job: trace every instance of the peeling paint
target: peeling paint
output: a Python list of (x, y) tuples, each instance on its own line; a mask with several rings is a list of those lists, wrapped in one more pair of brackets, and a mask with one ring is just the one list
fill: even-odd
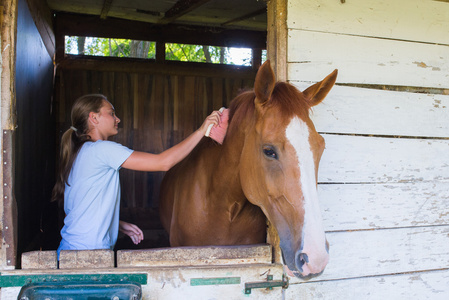
[(428, 66), (423, 62), (412, 62), (415, 64), (419, 67), (423, 68), (427, 68)]

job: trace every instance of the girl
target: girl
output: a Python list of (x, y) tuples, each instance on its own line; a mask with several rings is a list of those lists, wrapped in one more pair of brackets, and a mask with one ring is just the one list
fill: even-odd
[(141, 171), (166, 171), (186, 157), (202, 138), (210, 124), (218, 125), (220, 115), (215, 111), (207, 117), (200, 128), (179, 144), (159, 154), (134, 151), (117, 143), (108, 140), (108, 138), (117, 134), (120, 120), (115, 114), (114, 108), (104, 95), (93, 94), (81, 97), (75, 101), (71, 113), (72, 126), (64, 134), (61, 141), (61, 158), (59, 174), (53, 192), (52, 200), (64, 200), (64, 209), (65, 213), (64, 226), (61, 232), (62, 239), (58, 251), (58, 257), (61, 250), (113, 249), (117, 239), (119, 230), (129, 236), (136, 245), (143, 240), (143, 232), (136, 225), (125, 222), (119, 220), (120, 196), (119, 169), (123, 168)]

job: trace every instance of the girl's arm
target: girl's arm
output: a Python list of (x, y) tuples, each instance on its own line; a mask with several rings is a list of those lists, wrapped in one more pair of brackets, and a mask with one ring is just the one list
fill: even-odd
[(145, 152), (134, 151), (122, 165), (123, 168), (141, 171), (166, 171), (186, 157), (194, 148), (204, 136), (209, 125), (212, 124), (217, 125), (220, 117), (217, 111), (215, 111), (209, 115), (203, 123), (201, 127), (180, 143), (166, 150), (159, 154), (153, 154)]

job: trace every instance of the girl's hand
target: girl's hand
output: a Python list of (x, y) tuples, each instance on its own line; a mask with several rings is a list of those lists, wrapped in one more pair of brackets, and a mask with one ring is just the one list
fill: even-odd
[(213, 111), (205, 120), (201, 126), (198, 130), (204, 135), (205, 135), (209, 125), (213, 124), (214, 126), (214, 127), (218, 125), (221, 117), (219, 111)]
[(139, 244), (144, 238), (144, 236), (142, 230), (137, 226), (133, 224), (122, 221), (119, 221), (119, 230), (130, 237), (134, 244)]

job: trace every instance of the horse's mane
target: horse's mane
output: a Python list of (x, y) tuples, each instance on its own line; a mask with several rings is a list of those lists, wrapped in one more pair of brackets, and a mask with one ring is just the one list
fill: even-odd
[[(301, 92), (294, 86), (286, 82), (277, 82), (273, 90), (270, 100), (264, 103), (264, 105), (279, 108), (281, 118), (290, 118), (294, 115), (298, 115), (303, 118), (308, 116), (310, 107), (307, 101)], [(247, 90), (242, 92), (235, 98), (231, 102), (229, 107), (230, 109), (230, 117), (229, 122), (232, 127), (238, 126), (247, 116), (252, 116), (255, 109), (255, 105), (254, 101), (256, 97), (254, 90)]]

